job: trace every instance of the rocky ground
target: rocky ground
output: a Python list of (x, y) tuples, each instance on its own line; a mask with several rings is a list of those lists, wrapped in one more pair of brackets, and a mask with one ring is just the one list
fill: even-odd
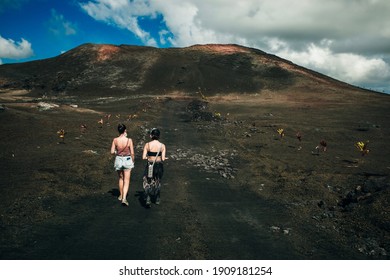
[[(289, 99), (276, 96), (255, 94), (206, 97), (175, 94), (151, 97), (145, 96), (60, 99), (30, 98), (22, 92), (3, 91), (0, 104), (0, 175), (0, 259), (390, 259), (390, 199), (389, 97), (374, 95), (357, 104), (352, 98), (335, 102)], [(151, 127), (159, 127), (168, 151), (163, 186), (161, 205), (145, 208), (142, 196), (142, 173), (144, 164), (139, 158)], [(128, 207), (123, 207), (117, 200), (117, 180), (109, 150), (118, 122), (124, 122), (136, 147), (136, 166), (132, 173)], [(354, 146), (359, 141), (368, 142), (369, 153), (364, 155)], [(63, 139), (56, 133), (63, 128), (66, 133)]]

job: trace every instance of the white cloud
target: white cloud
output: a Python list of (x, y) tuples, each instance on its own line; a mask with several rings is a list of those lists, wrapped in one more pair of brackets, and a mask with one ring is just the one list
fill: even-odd
[[(126, 28), (138, 37), (145, 44), (153, 46), (169, 42), (172, 46), (182, 47), (195, 44), (214, 43), (234, 43), (257, 48), (291, 60), (295, 63), (318, 71), (337, 79), (363, 86), (377, 81), (378, 83), (387, 84), (390, 92), (390, 66), (388, 62), (390, 55), (390, 0), (304, 0), (300, 1), (280, 0), (248, 0), (244, 1), (230, 0), (152, 0), (94, 0), (80, 5), (93, 18), (121, 28)], [(148, 30), (143, 30), (139, 24), (139, 17), (154, 18), (160, 14), (166, 26), (159, 34), (155, 39)]]
[(80, 5), (82, 9), (86, 11), (88, 15), (95, 19), (117, 27), (123, 29), (127, 29), (140, 39), (144, 44), (152, 46), (157, 46), (157, 42), (150, 34), (150, 33), (144, 30), (139, 26), (138, 17), (145, 16), (154, 17), (155, 15), (154, 11), (150, 7), (147, 1), (142, 1), (134, 0), (136, 1), (120, 0), (100, 0), (96, 1), (90, 1), (87, 3), (81, 3)]
[(77, 32), (77, 28), (76, 24), (72, 23), (71, 22), (66, 20), (63, 15), (59, 14), (58, 14), (56, 10), (52, 9), (51, 12), (51, 18), (49, 22), (49, 30), (54, 34), (57, 36), (61, 36), (66, 35), (64, 36), (75, 35)]
[(31, 47), (31, 43), (26, 40), (22, 38), (21, 41), (17, 42), (11, 39), (7, 39), (3, 38), (0, 34), (0, 58), (15, 59), (20, 59), (29, 57), (33, 55), (33, 51)]
[(309, 68), (326, 74), (334, 78), (353, 84), (365, 84), (371, 87), (382, 81), (390, 81), (390, 65), (380, 58), (370, 58), (358, 54), (348, 53), (334, 53), (331, 49), (332, 41), (328, 40), (323, 40), (319, 45), (312, 43), (308, 45), (306, 49), (301, 51), (295, 51), (289, 48), (287, 44), (278, 44), (277, 51), (280, 56), (290, 60), (295, 61)]

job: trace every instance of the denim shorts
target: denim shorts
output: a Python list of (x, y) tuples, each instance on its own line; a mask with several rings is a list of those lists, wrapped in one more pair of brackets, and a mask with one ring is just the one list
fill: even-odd
[(116, 156), (114, 164), (114, 167), (116, 171), (125, 170), (134, 168), (134, 164), (132, 160), (131, 156)]

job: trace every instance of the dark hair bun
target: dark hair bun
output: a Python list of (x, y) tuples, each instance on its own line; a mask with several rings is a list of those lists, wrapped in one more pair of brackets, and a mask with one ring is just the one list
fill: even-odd
[(155, 128), (153, 128), (150, 133), (150, 135), (151, 135), (153, 139), (158, 139), (160, 137), (160, 133), (159, 129)]
[(118, 132), (121, 134), (125, 132), (126, 128), (127, 127), (123, 124), (118, 124)]

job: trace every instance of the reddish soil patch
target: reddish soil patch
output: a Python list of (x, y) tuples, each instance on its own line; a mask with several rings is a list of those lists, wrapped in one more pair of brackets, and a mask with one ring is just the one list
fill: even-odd
[(97, 60), (99, 61), (103, 61), (111, 59), (112, 57), (120, 51), (120, 48), (116, 46), (112, 45), (100, 45), (98, 51), (98, 56)]

